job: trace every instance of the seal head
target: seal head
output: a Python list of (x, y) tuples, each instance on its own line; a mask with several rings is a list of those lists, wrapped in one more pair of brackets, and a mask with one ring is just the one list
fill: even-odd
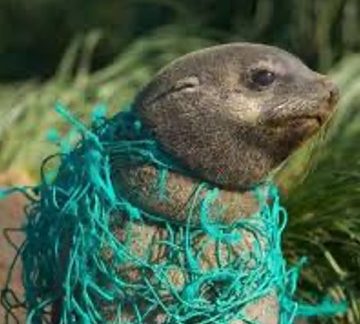
[(145, 127), (149, 129), (165, 151), (173, 156), (187, 168), (196, 172), (197, 177), (227, 189), (246, 189), (262, 181), (270, 171), (278, 166), (301, 144), (315, 133), (330, 117), (338, 98), (338, 91), (335, 85), (327, 78), (311, 70), (297, 58), (286, 51), (274, 47), (258, 44), (235, 43), (208, 48), (188, 54), (170, 64), (158, 73), (136, 98), (134, 106)]

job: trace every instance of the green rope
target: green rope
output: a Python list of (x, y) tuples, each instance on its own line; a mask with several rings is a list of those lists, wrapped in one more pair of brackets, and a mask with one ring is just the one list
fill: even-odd
[[(60, 154), (45, 159), (41, 171), (42, 178), (40, 184), (33, 188), (16, 188), (31, 198), (25, 211), (27, 221), (23, 228), (26, 239), (19, 252), (23, 265), (23, 279), (28, 323), (50, 322), (51, 308), (58, 305), (58, 318), (61, 323), (93, 323), (120, 322), (127, 313), (132, 314), (128, 322), (137, 323), (151, 322), (151, 317), (157, 310), (166, 315), (166, 323), (226, 323), (234, 319), (242, 320), (246, 323), (252, 323), (246, 312), (246, 306), (274, 293), (278, 299), (280, 323), (292, 323), (296, 316), (331, 315), (345, 311), (346, 305), (327, 302), (314, 306), (300, 304), (294, 298), (300, 265), (288, 270), (281, 249), (281, 237), (287, 222), (287, 211), (281, 206), (278, 191), (273, 184), (253, 189), (253, 194), (259, 199), (260, 211), (248, 218), (240, 218), (230, 224), (215, 223), (210, 216), (211, 206), (220, 191), (206, 183), (201, 183), (189, 202), (186, 224), (176, 224), (161, 216), (150, 213), (134, 205), (117, 190), (112, 181), (111, 163), (115, 160), (119, 167), (131, 164), (152, 164), (160, 171), (158, 185), (159, 199), (166, 199), (165, 189), (169, 169), (187, 173), (162, 151), (130, 110), (119, 114), (109, 120), (105, 118), (104, 107), (100, 106), (93, 115), (93, 126), (89, 129), (74, 117), (60, 104), (55, 110), (71, 124), (82, 138), (70, 149), (68, 141), (62, 140), (54, 131), (49, 136), (60, 148)], [(161, 228), (163, 235), (159, 238), (153, 237), (148, 247), (144, 246), (141, 253), (134, 251), (134, 243), (140, 240), (137, 228), (155, 226)], [(12, 302), (10, 283), (12, 267), (10, 271), (8, 283), (2, 293), (2, 302), (10, 315), (19, 303)], [(55, 180), (50, 180), (45, 171), (48, 163), (56, 158), (60, 160), (60, 167)], [(214, 246), (214, 265), (205, 269), (201, 263), (210, 246)], [(195, 207), (200, 205), (200, 223), (195, 226), (191, 221)], [(154, 251), (160, 248), (167, 252), (163, 259), (154, 260)], [(175, 284), (169, 275), (172, 271), (181, 277), (181, 284)], [(236, 244), (244, 252), (236, 256), (231, 251)], [(250, 250), (244, 239), (246, 235), (253, 237)], [(120, 228), (125, 234), (121, 241), (114, 231)], [(208, 188), (205, 197), (199, 194), (204, 188)], [(136, 277), (131, 279), (132, 270)]]

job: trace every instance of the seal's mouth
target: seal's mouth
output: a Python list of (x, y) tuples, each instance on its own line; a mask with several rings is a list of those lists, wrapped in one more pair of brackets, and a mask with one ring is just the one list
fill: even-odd
[(328, 111), (319, 111), (319, 112), (312, 114), (305, 115), (301, 116), (297, 116), (292, 118), (290, 118), (283, 123), (289, 125), (295, 124), (302, 125), (307, 125), (307, 124), (316, 126), (319, 128), (323, 126), (329, 119), (332, 114)]
[(318, 128), (322, 127), (329, 119), (331, 114), (328, 112), (318, 112), (318, 113), (293, 116), (288, 117), (279, 119), (275, 119), (268, 121), (267, 125), (273, 128), (294, 127), (299, 127), (310, 126)]

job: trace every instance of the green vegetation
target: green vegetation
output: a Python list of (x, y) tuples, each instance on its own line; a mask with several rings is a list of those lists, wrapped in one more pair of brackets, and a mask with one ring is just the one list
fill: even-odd
[[(327, 292), (336, 298), (349, 297), (351, 302), (346, 322), (360, 323), (360, 148), (360, 54), (355, 53), (360, 50), (360, 2), (356, 0), (307, 0), (241, 0), (237, 1), (197, 0), (173, 1), (169, 0), (101, 1), (94, 0), (66, 2), (59, 0), (44, 1), (4, 0), (0, 4), (0, 78), (4, 79), (0, 87), (0, 172), (11, 169), (26, 170), (35, 178), (42, 158), (55, 150), (46, 140), (46, 130), (56, 126), (65, 133), (65, 126), (53, 110), (54, 101), (60, 100), (74, 110), (75, 114), (86, 120), (93, 106), (100, 103), (108, 105), (111, 114), (130, 103), (135, 92), (164, 64), (189, 51), (216, 43), (242, 40), (270, 43), (284, 48), (298, 55), (314, 69), (330, 73), (341, 88), (341, 99), (335, 120), (328, 130), (326, 140), (314, 142), (311, 148), (302, 151), (290, 162), (282, 177), (283, 185), (290, 190), (286, 203), (291, 218), (285, 239), (286, 253), (293, 262), (303, 255), (310, 257), (301, 284), (301, 293), (307, 300), (317, 300), (317, 295), (310, 295), (304, 291)], [(312, 163), (307, 178), (299, 183), (304, 168), (300, 167), (310, 156)], [(74, 39), (65, 51), (70, 38), (75, 35)], [(32, 77), (29, 81), (20, 80), (21, 77)]]

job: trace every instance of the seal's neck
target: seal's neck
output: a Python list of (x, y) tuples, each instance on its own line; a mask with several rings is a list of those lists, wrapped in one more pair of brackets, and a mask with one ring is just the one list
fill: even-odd
[(145, 212), (165, 218), (169, 221), (176, 222), (182, 224), (189, 222), (193, 225), (197, 225), (201, 223), (204, 212), (209, 221), (230, 224), (242, 218), (252, 215), (258, 211), (261, 203), (258, 196), (267, 197), (267, 186), (264, 185), (253, 190), (239, 192), (226, 190), (212, 187), (205, 183), (200, 182), (199, 180), (173, 171), (165, 170), (159, 170), (150, 165), (142, 165), (140, 166), (131, 166), (119, 168), (115, 170), (113, 179), (116, 187), (132, 204), (142, 208)]
[[(110, 137), (113, 144), (110, 148), (110, 152), (113, 182), (118, 191), (133, 205), (140, 208), (146, 213), (159, 216), (164, 219), (182, 224), (186, 222), (196, 225), (200, 223), (205, 214), (209, 221), (230, 224), (237, 220), (251, 215), (258, 211), (260, 203), (257, 193), (262, 192), (261, 196), (266, 197), (266, 185), (259, 185), (256, 189), (238, 191), (234, 191), (218, 188), (203, 181), (176, 161), (160, 148), (158, 143), (143, 126), (135, 113), (131, 111), (119, 113), (113, 121), (116, 126)], [(131, 146), (129, 151), (129, 142)]]

